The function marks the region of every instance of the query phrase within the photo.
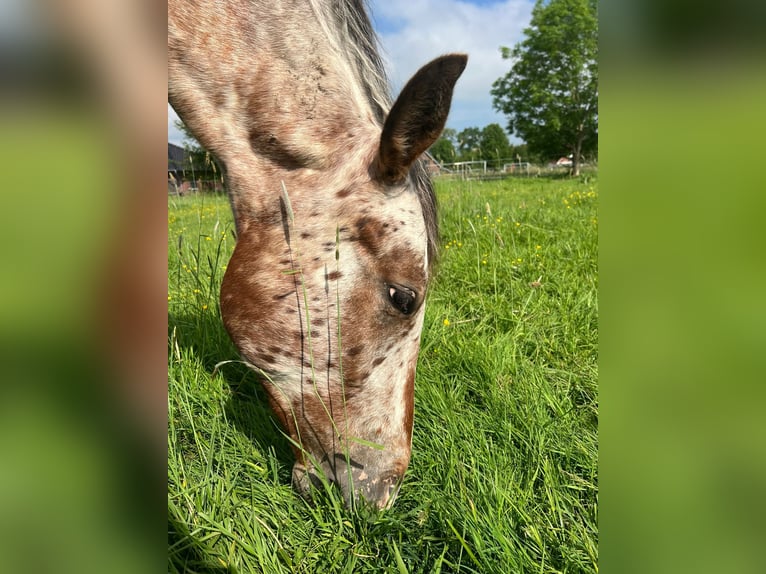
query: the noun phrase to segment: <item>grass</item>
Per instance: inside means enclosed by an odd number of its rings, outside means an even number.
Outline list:
[[[219,283],[234,242],[228,204],[220,196],[169,198],[169,443],[168,456],[169,572],[424,572],[597,572],[597,179],[590,177],[578,179],[515,179],[492,182],[437,182],[443,243],[438,275],[429,296],[417,376],[412,461],[395,506],[384,513],[349,512],[331,491],[312,507],[290,489],[292,452],[270,414],[256,378],[240,362],[222,327],[217,302]]]

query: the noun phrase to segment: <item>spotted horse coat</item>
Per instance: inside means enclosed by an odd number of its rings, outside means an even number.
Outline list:
[[[448,115],[453,89],[467,62],[467,56],[450,53],[421,67],[392,102],[372,28],[361,0],[170,0],[168,7],[168,100],[195,136],[224,166],[238,239],[222,282],[220,303],[224,326],[246,361],[260,374],[276,417],[290,437],[295,455],[292,483],[305,495],[323,478],[339,487],[348,506],[362,499],[381,508],[392,504],[410,460],[415,376],[426,294],[436,253],[437,233],[434,191],[418,157],[440,136]]]

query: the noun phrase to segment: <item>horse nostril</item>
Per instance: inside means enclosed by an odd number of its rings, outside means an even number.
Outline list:
[[[394,475],[370,477],[365,477],[363,473],[358,479],[354,481],[355,493],[355,498],[363,499],[368,504],[380,509],[390,508],[393,504],[397,496],[401,480],[398,475]]]

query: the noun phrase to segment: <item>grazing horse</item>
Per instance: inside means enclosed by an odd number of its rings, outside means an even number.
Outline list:
[[[415,372],[424,315],[424,301],[436,253],[437,229],[434,191],[419,158],[444,129],[455,84],[468,60],[464,54],[445,55],[427,64],[410,79],[395,102],[391,102],[386,76],[363,0],[170,0],[168,7],[168,100],[201,144],[217,156],[225,171],[238,240],[222,282],[220,304],[225,327],[244,358],[260,373],[272,409],[291,440],[295,456],[293,484],[304,496],[323,478],[339,487],[348,507],[361,498],[383,509],[393,502],[410,459]]]

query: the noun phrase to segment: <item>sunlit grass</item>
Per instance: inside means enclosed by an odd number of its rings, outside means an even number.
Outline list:
[[[443,242],[437,277],[429,296],[417,378],[412,462],[394,508],[381,514],[348,512],[332,491],[311,507],[290,488],[292,454],[270,413],[254,376],[240,363],[232,362],[215,371],[217,363],[238,358],[221,325],[217,301],[219,284],[234,242],[228,204],[223,197],[205,196],[169,199],[169,568],[177,572],[597,572],[597,180],[516,179],[497,182],[437,182]]]

